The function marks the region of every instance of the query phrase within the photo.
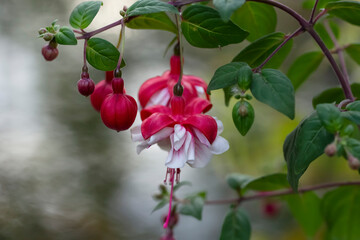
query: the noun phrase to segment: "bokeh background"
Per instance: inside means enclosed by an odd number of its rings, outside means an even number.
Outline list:
[[[0,240],[131,240],[158,239],[164,233],[160,219],[166,209],[150,214],[156,203],[152,198],[164,178],[166,153],[155,147],[136,155],[136,144],[131,142],[129,131],[118,133],[107,128],[102,124],[99,114],[93,110],[88,99],[77,93],[76,84],[79,78],[82,62],[82,42],[77,46],[59,46],[60,54],[54,62],[45,62],[40,51],[45,42],[37,37],[37,30],[50,24],[55,19],[59,19],[59,25],[69,25],[68,19],[73,8],[82,1],[61,0],[57,1],[39,0],[1,0],[0,7]],[[231,112],[234,100],[230,103],[230,107],[225,107],[222,90],[214,92],[212,98],[214,106],[210,114],[224,121],[225,129],[222,135],[230,141],[230,150],[223,155],[214,157],[212,163],[203,169],[183,168],[182,179],[193,183],[192,187],[184,187],[179,191],[178,198],[199,191],[207,191],[209,199],[225,199],[237,197],[226,185],[225,176],[233,171],[255,176],[286,171],[286,167],[282,154],[282,144],[286,136],[299,122],[303,117],[312,111],[311,99],[323,89],[337,85],[337,80],[325,59],[320,68],[296,93],[296,119],[292,121],[259,102],[252,100],[256,116],[254,125],[246,137],[240,135],[232,123]],[[170,53],[163,57],[166,46],[173,37],[171,33],[152,30],[127,30],[126,36],[125,57],[128,65],[123,71],[127,92],[136,97],[140,83],[151,77],[162,74],[169,66]],[[263,201],[255,201],[243,205],[251,220],[253,228],[252,240],[279,239],[306,239],[304,234],[290,214],[285,204],[281,206],[278,216],[271,218],[265,216],[262,209]],[[219,49],[198,49],[185,44],[185,73],[199,76],[209,82],[216,68],[229,62],[248,42]],[[177,240],[206,239],[218,239],[228,206],[205,206],[201,223],[190,217],[181,216],[175,235]],[[359,178],[356,173],[348,169],[346,162],[341,159],[322,157],[314,162],[301,180],[301,186],[338,180]],[[130,6],[135,0],[104,0],[103,6],[89,29],[95,29],[117,20],[123,5]],[[308,36],[304,34],[295,39],[293,50],[281,69],[286,72],[293,59],[304,52],[318,48]],[[360,42],[360,30],[341,22],[341,43]],[[289,34],[297,28],[296,22],[283,13],[278,12],[278,30]],[[351,60],[347,59],[352,82],[360,81],[360,71]],[[119,27],[100,35],[116,45]],[[301,9],[301,1],[282,1],[307,16],[309,12]],[[89,74],[96,83],[104,78],[104,73],[91,69]]]

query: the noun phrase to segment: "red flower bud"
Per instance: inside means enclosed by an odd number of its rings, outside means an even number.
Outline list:
[[[83,78],[79,80],[77,84],[79,93],[86,97],[90,95],[94,92],[95,85],[93,81],[89,78]]]
[[[131,126],[135,120],[137,113],[137,105],[135,99],[132,97],[123,93],[124,83],[122,78],[114,78],[112,81],[112,85],[113,93],[107,96],[103,102],[101,108],[101,117],[104,123],[108,128],[113,129],[119,132],[120,131],[126,130],[131,127]]]
[[[91,95],[91,103],[95,110],[99,111],[100,113],[101,106],[106,97],[113,92],[111,82],[113,78],[113,71],[110,71],[106,72],[106,79],[101,81],[100,82],[96,84],[94,92]]]
[[[47,61],[51,61],[55,59],[58,55],[58,53],[59,53],[57,48],[49,45],[45,45],[42,49],[42,54],[45,60]]]

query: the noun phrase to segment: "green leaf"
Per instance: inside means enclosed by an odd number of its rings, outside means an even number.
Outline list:
[[[329,133],[323,126],[316,112],[303,120],[287,137],[284,143],[283,150],[285,159],[287,163],[288,173],[288,180],[292,188],[297,192],[298,184],[299,180],[310,164],[313,161],[321,155],[322,155],[326,146],[333,141],[334,135]]]
[[[225,105],[228,106],[232,97],[233,96],[237,94],[240,94],[241,92],[240,88],[236,85],[232,85],[234,86],[231,86],[223,88],[224,91]]]
[[[242,184],[242,191],[243,195],[246,191],[250,190],[259,191],[273,191],[283,189],[290,188],[290,186],[287,180],[287,178],[286,174],[278,173],[274,174],[268,175],[253,179],[251,179],[247,181]]]
[[[273,7],[262,3],[252,2],[247,2],[231,16],[231,20],[237,25],[243,29],[249,32],[249,36],[246,38],[250,41],[254,41],[259,38],[275,31],[277,23],[277,16],[275,11]]]
[[[215,7],[219,12],[221,16],[224,21],[228,21],[235,10],[236,10],[242,6],[245,2],[245,0],[213,0],[213,3]]]
[[[70,16],[70,17],[69,21],[72,27],[76,29],[84,29],[89,26],[97,14],[103,2],[99,1],[87,1],[81,3],[75,7]]]
[[[343,88],[338,87],[336,88],[327,89],[313,98],[312,102],[314,109],[318,104],[325,103],[334,103],[338,104],[339,103],[346,98],[342,89]],[[358,83],[354,83],[351,85],[351,89],[353,94],[356,98],[360,98],[360,84]]]
[[[293,86],[288,78],[281,72],[277,70],[273,69],[265,69],[258,73],[254,73],[251,87],[251,91],[255,98],[260,101],[270,106],[289,117],[291,119],[293,119],[295,114],[295,101],[294,90]]]
[[[310,191],[302,194],[297,194],[289,195],[285,197],[291,212],[295,218],[302,227],[304,231],[308,237],[313,237],[317,232],[321,226],[323,221],[320,209],[321,200],[314,192]]]
[[[174,192],[181,188],[183,186],[191,186],[192,185],[191,182],[187,181],[183,181],[181,182],[176,184],[173,189]]]
[[[360,44],[350,44],[350,46],[346,47],[345,50],[348,55],[358,64],[360,65]]]
[[[238,54],[232,61],[235,62],[244,62],[248,63],[250,67],[254,68],[262,64],[267,57],[285,40],[285,34],[278,32],[272,33],[259,39],[255,41],[249,45]],[[292,47],[292,40],[290,40],[282,47],[264,67],[267,68],[278,68],[282,63],[285,59],[289,53]]]
[[[330,15],[333,15],[355,25],[360,26],[360,3],[356,1],[339,1],[335,2],[331,2],[327,4],[325,8]]]
[[[322,201],[321,206],[322,213],[326,222],[328,229],[328,238],[326,239],[333,240],[358,240],[360,235],[360,228],[357,226],[360,226],[360,186],[345,186],[336,189],[325,194]]]
[[[176,14],[180,14],[176,7],[168,3],[157,0],[139,0],[129,7],[126,13],[127,16],[135,16],[148,14],[162,12],[167,12]]]
[[[348,138],[344,141],[346,141],[345,146],[346,144],[346,149],[355,157],[359,159],[360,159],[360,141],[356,139],[352,138]]]
[[[73,31],[73,30],[68,27],[64,26],[60,28],[59,32],[55,34],[55,39],[58,44],[65,45],[75,45],[77,44],[77,40]]]
[[[187,197],[186,200],[189,202],[187,203],[182,205],[179,211],[179,213],[185,215],[192,216],[199,220],[203,219],[202,218],[202,212],[204,204],[204,201],[206,197],[206,193],[202,192],[200,193],[199,193],[194,196]]]
[[[321,51],[316,51],[314,52],[309,52],[302,55],[296,59],[289,69],[287,75],[291,81],[293,85],[295,90],[316,70],[322,61],[324,57]]]
[[[106,71],[111,71],[115,69],[117,65],[119,58],[119,52],[115,46],[114,46],[109,42],[103,39],[99,38],[90,38],[87,44],[86,51],[86,57],[88,62],[95,68],[99,70]],[[124,67],[125,63],[121,65]]]
[[[250,85],[252,78],[252,70],[248,65],[247,63],[239,62],[233,62],[228,64],[227,64],[218,68],[215,73],[210,82],[207,89],[207,92],[210,93],[210,91],[227,87],[234,85],[240,81],[241,83],[245,82],[249,83],[244,85]]]
[[[152,213],[162,208],[168,204],[169,202],[169,198],[165,198],[163,199],[156,205],[152,211]]]
[[[316,106],[316,110],[319,118],[323,125],[329,132],[334,133],[338,131],[343,127],[344,121],[344,120],[339,109],[335,105],[331,104],[320,104]]]
[[[347,105],[346,108],[347,111],[343,112],[341,112],[342,117],[349,119],[349,120],[358,125],[360,125],[360,101],[356,101]]]
[[[254,178],[250,176],[237,173],[231,173],[233,174],[229,174],[226,178],[226,181],[229,186],[233,189],[239,192],[241,191],[245,183],[253,179]]]
[[[351,103],[349,103],[346,107],[346,109],[350,111],[360,111],[360,100],[356,101],[355,101]]]
[[[177,34],[177,29],[175,25],[171,20],[166,13],[162,12],[157,13],[149,14],[139,16],[130,20],[130,21],[126,23],[126,26],[132,29],[150,29],[163,30],[171,32]]]
[[[319,35],[324,42],[326,46],[330,49],[334,47],[334,43],[325,27],[322,23],[318,22],[314,27],[315,30]],[[337,39],[339,38],[340,34],[339,26],[334,22],[329,20],[327,20],[332,31]]]
[[[187,41],[192,45],[196,47],[205,48],[216,48],[225,46],[230,44],[239,43],[243,41],[249,34],[230,21],[225,23],[221,18],[218,12],[212,8],[206,6],[200,5],[192,5],[187,8],[182,14],[182,21],[181,26],[183,34]]]
[[[305,0],[303,3],[303,8],[308,9],[312,9],[315,3],[315,0]],[[325,7],[327,3],[335,1],[340,1],[338,0],[319,0],[317,7],[317,9],[320,9]]]
[[[220,240],[250,240],[251,232],[251,226],[248,218],[246,214],[239,208],[236,208],[231,210],[227,214],[224,220],[221,232]]]
[[[243,137],[244,136],[245,136],[250,129],[254,121],[255,116],[254,114],[254,110],[250,103],[246,101],[238,101],[234,106],[232,111],[232,115],[233,121],[236,127]]]

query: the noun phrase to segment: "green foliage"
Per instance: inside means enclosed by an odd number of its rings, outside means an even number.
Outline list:
[[[312,9],[315,3],[315,0],[305,0],[303,3],[303,8],[308,9]],[[317,7],[317,9],[320,9],[325,7],[327,3],[336,1],[340,1],[338,0],[319,0]]]
[[[359,159],[360,159],[360,141],[356,139],[352,138],[346,138],[344,143],[346,150],[350,152],[353,156]]]
[[[181,188],[183,186],[190,186],[192,185],[191,182],[187,181],[183,181],[178,183],[174,186],[173,191],[175,192]]]
[[[328,131],[331,133],[335,133],[340,130],[343,126],[344,122],[344,118],[341,116],[341,112],[340,111],[335,105],[331,104],[320,104],[316,106],[316,110],[319,118],[321,122],[326,129]]]
[[[204,204],[205,198],[206,198],[206,194],[205,192],[201,192],[194,195],[190,196],[185,199],[187,202],[180,207],[179,213],[185,215],[192,216],[197,219],[200,220],[202,219],[202,212]]]
[[[179,12],[176,7],[173,6],[165,2],[163,2],[159,0],[139,0],[132,5],[127,9],[126,16],[135,16],[149,14],[163,12],[168,12],[170,13],[179,14]]]
[[[177,34],[177,29],[175,25],[171,20],[166,13],[162,12],[158,12],[160,13],[155,13],[142,15],[132,19],[128,22],[126,24],[127,27],[134,29],[152,29],[163,30],[171,32]]]
[[[90,65],[99,70],[106,71],[111,71],[115,69],[117,65],[119,58],[120,53],[119,52],[115,46],[114,46],[109,42],[103,39],[99,38],[92,38],[88,41],[86,49],[86,58]],[[121,65],[124,66],[124,64]]]
[[[347,186],[338,188],[325,194],[322,201],[321,206],[322,213],[326,222],[328,229],[328,234],[327,239],[331,240],[335,240],[339,239],[344,240],[358,240],[360,235],[360,228],[358,227],[360,224],[360,186]]]
[[[349,46],[345,48],[346,53],[358,64],[360,65],[360,44],[350,44]]]
[[[226,178],[226,181],[229,186],[233,189],[237,191],[239,193],[241,192],[246,183],[247,182],[253,179],[254,178],[250,176],[237,173],[231,173],[233,174],[229,174]]]
[[[252,71],[250,67],[249,67],[247,63],[239,62],[233,62],[220,67],[216,71],[209,84],[207,90],[209,94],[213,90],[219,89],[232,86],[240,82],[239,86],[244,90],[248,89],[250,86],[252,78]]]
[[[318,22],[314,27],[315,30],[319,35],[324,42],[327,47],[331,49],[332,48],[334,47],[334,43],[329,34],[323,23]],[[340,36],[340,30],[338,25],[333,21],[329,20],[327,20],[330,28],[337,40]]]
[[[254,114],[254,110],[250,103],[246,101],[242,100],[241,100],[234,105],[232,112],[232,118],[235,125],[241,135],[245,136],[250,129],[254,121],[255,116]]]
[[[59,30],[60,31],[55,34],[55,39],[58,44],[65,45],[77,45],[77,40],[73,31],[73,30],[68,27],[64,26],[59,29]]]
[[[224,21],[228,21],[235,10],[242,6],[245,2],[245,0],[213,0],[213,3],[216,8],[219,12]]]
[[[317,105],[323,103],[334,103],[338,104],[339,103],[346,98],[343,91],[341,87],[334,88],[328,89],[317,95],[313,98],[312,103],[312,104],[315,109]],[[358,83],[352,83],[351,88],[352,92],[356,98],[360,98],[360,84]]]
[[[246,214],[239,208],[234,208],[236,209],[231,209],[226,216],[224,220],[221,232],[220,239],[221,240],[250,240],[251,232],[251,226],[248,218]]]
[[[253,2],[246,2],[243,6],[236,11],[231,17],[231,20],[237,25],[243,29],[249,32],[249,36],[246,39],[250,41],[254,41],[265,35],[269,34],[275,31],[277,23],[277,16],[275,10],[272,6],[261,3]]]
[[[321,155],[322,155],[326,146],[334,140],[334,136],[327,131],[322,124],[317,114],[318,113],[313,113],[299,124],[297,128],[292,131],[287,137],[284,143],[283,149],[284,153],[284,157],[287,163],[288,173],[288,180],[292,188],[297,191],[298,187],[298,183],[300,178],[306,170],[312,161],[313,161]]]
[[[318,51],[314,51],[316,52],[309,52],[302,55],[296,59],[289,69],[287,75],[291,81],[293,85],[295,90],[297,90],[300,85],[305,82],[308,77],[316,70],[322,61],[324,57],[323,53]]]
[[[235,62],[244,62],[248,63],[250,67],[254,68],[262,64],[267,57],[285,40],[285,34],[278,32],[272,33],[261,38],[255,41],[249,45],[238,54],[232,61]],[[267,68],[278,68],[282,63],[285,59],[289,53],[292,47],[292,40],[289,40],[282,49],[277,52],[274,56],[264,67]]]
[[[163,208],[164,207],[169,203],[169,197],[165,198],[163,198],[154,208],[152,211],[152,213]]]
[[[293,119],[295,114],[295,101],[294,90],[293,86],[288,78],[281,72],[277,70],[273,69],[265,69],[258,73],[254,73],[251,87],[251,91],[254,97],[258,100],[268,105],[282,113],[287,116],[291,119]]]
[[[81,3],[75,7],[70,16],[69,23],[70,21],[71,26],[76,29],[84,29],[89,26],[97,14],[103,2],[99,1],[87,1],[82,3]]]
[[[339,1],[335,2],[331,2],[326,5],[327,12],[331,15],[333,15],[355,25],[360,26],[360,3],[356,1]]]
[[[317,232],[321,226],[323,222],[323,220],[320,209],[321,200],[314,192],[310,191],[303,194],[295,194],[284,197],[287,203],[292,214],[301,226],[308,237],[313,237]]]
[[[230,21],[225,23],[218,12],[212,8],[206,6],[200,5],[192,5],[185,10],[182,14],[182,21],[181,26],[183,34],[187,41],[192,45],[196,47],[203,48],[216,48],[225,46],[230,44],[239,43],[243,41],[249,34]]]

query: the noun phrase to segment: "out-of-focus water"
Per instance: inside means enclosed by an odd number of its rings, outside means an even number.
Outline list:
[[[156,203],[150,197],[155,193],[165,174],[164,162],[166,153],[154,147],[137,156],[128,131],[119,133],[108,129],[102,124],[99,114],[92,109],[88,99],[77,93],[76,84],[80,74],[81,64],[82,42],[77,46],[59,46],[59,58],[52,62],[44,62],[40,50],[44,42],[37,38],[37,29],[48,25],[57,17],[61,25],[68,25],[67,20],[73,7],[81,1],[47,1],[43,0],[19,1],[2,0],[0,4],[0,217],[0,239],[29,240],[51,239],[68,240],[157,239],[164,232],[161,227],[160,216],[165,213],[166,209],[150,214]],[[274,123],[293,125],[269,108],[259,106],[259,119],[266,117],[270,120],[265,123],[258,121],[258,128],[245,140],[239,136],[231,122],[231,109],[222,107],[222,92],[213,95],[215,109],[211,113],[216,115],[230,128],[224,132],[234,150],[213,160],[213,164],[203,169],[184,168],[181,179],[193,182],[192,188],[186,187],[180,191],[181,198],[188,193],[207,190],[209,199],[231,198],[236,196],[225,186],[224,173],[234,169],[255,174],[282,170],[284,165],[281,154],[281,143],[288,132],[280,131],[283,126],[274,127]],[[123,75],[128,93],[134,96],[141,82],[151,77],[162,74],[168,67],[169,54],[163,59],[163,53],[167,44],[172,38],[171,34],[158,31],[129,31],[127,32],[125,58],[128,65],[124,70]],[[175,229],[176,239],[217,239],[228,206],[205,206],[201,222],[189,217],[181,217],[179,226]],[[240,49],[232,47],[221,50],[197,50],[187,45],[185,71],[204,77],[208,82],[217,67],[231,60],[234,49]],[[274,239],[278,239],[289,217],[286,211],[275,221],[263,219],[258,202],[244,205],[253,220],[256,239],[270,239],[266,234],[271,233]],[[123,4],[131,5],[132,1],[105,0],[102,9],[91,28],[99,27],[116,20]],[[116,43],[119,28],[101,36]],[[91,77],[97,82],[104,78],[103,73],[90,69]],[[252,161],[260,159],[267,155],[267,164]],[[276,136],[269,135],[274,128],[279,130]],[[260,153],[254,150],[258,147],[264,150]],[[274,119],[267,116],[274,115]],[[273,128],[264,132],[269,127]]]

